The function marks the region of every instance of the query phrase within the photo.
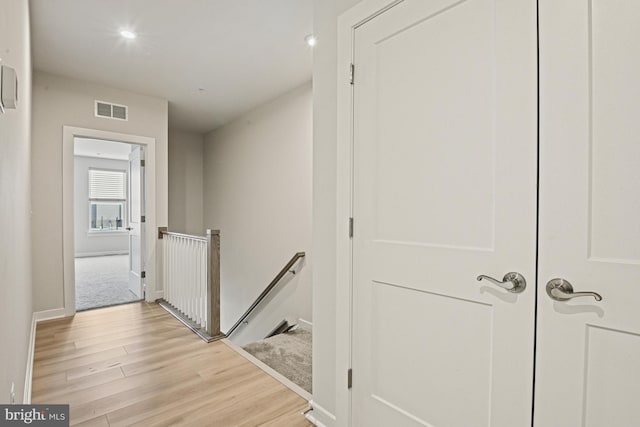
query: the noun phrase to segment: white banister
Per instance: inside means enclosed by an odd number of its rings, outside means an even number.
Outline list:
[[[204,331],[208,337],[202,337],[209,340],[221,337],[220,328],[220,231],[207,229],[206,236],[195,236],[164,231],[160,231],[163,240],[164,290],[164,302],[168,304],[174,313],[197,333],[202,336],[200,332]]]

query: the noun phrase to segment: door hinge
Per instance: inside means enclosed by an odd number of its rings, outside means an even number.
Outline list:
[[[140,165],[141,167],[145,167],[145,163],[146,164],[144,159],[140,160]]]
[[[141,216],[140,222],[143,223],[147,222],[146,221],[146,216],[142,215],[144,216]]]
[[[146,278],[146,271],[142,271],[141,274],[141,278]]]
[[[347,383],[348,389],[351,389],[352,387],[352,381],[353,377],[352,373],[352,369],[350,367],[347,372]]]
[[[355,66],[352,62],[350,65],[350,78],[349,80],[351,85],[354,85],[355,75]]]
[[[349,220],[349,238],[353,238],[354,232],[354,221],[353,217],[350,217]]]

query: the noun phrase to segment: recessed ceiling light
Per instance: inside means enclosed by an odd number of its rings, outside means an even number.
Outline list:
[[[316,45],[317,43],[317,38],[312,34],[305,36],[305,41],[308,45],[312,47]]]
[[[121,36],[127,39],[134,39],[137,37],[136,33],[133,32],[129,30],[121,30],[120,33]]]

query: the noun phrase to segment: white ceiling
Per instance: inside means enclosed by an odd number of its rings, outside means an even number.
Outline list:
[[[311,79],[312,63],[311,48],[306,45],[304,37],[312,32],[312,0],[31,0],[33,60],[35,69],[95,82],[144,94],[166,98],[169,102],[169,122],[171,127],[204,133],[230,121],[245,112]],[[136,40],[124,40],[119,33],[122,28],[129,28],[138,33]]]
[[[123,143],[79,137],[74,139],[74,155],[88,157],[96,157],[109,159],[128,160],[132,145]]]

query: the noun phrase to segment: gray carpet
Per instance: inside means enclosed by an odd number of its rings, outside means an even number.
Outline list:
[[[297,328],[291,331],[249,344],[242,348],[302,388],[310,393],[312,392],[312,334],[309,327],[299,325]]]
[[[128,277],[129,273],[128,260],[128,255],[115,255],[111,256],[76,258],[75,263],[76,297],[76,311],[131,302],[140,300],[137,296],[128,289]]]

